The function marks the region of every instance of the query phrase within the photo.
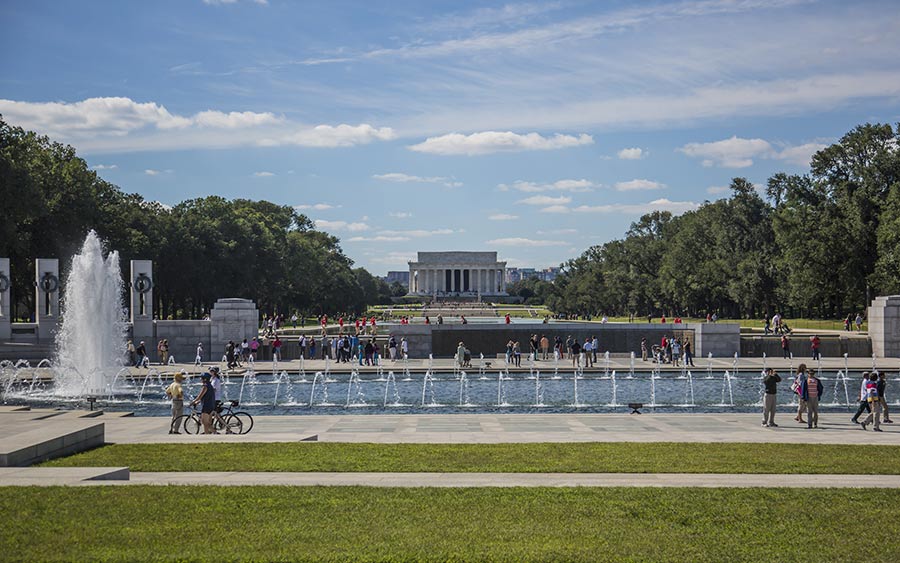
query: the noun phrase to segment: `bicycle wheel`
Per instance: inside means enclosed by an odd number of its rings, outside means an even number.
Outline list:
[[[183,414],[177,418],[172,421],[170,427],[170,431],[174,431],[179,433],[183,432],[187,432],[185,425],[192,415],[187,414]]]
[[[199,434],[202,427],[199,415],[193,414],[188,416],[184,423],[184,429],[186,433],[191,434]]]
[[[243,411],[239,411],[232,414],[231,416],[237,417],[242,423],[240,434],[245,434],[249,433],[253,426],[254,422],[252,416],[247,413]]]
[[[241,419],[234,415],[231,414],[223,419],[222,428],[223,431],[228,434],[243,434],[242,430],[243,424]]]

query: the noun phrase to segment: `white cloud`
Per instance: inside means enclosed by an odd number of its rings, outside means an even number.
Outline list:
[[[321,211],[333,209],[343,207],[340,205],[335,205],[324,203],[318,203],[316,204],[303,204],[294,206],[294,209],[299,211],[310,210],[314,210]]]
[[[539,211],[546,213],[567,213],[571,210],[565,205],[551,205],[542,209]]]
[[[97,170],[113,170],[118,168],[118,165],[114,164],[108,165],[100,164],[98,164],[94,166],[93,165],[92,169]]]
[[[729,187],[725,186],[711,186],[706,189],[707,194],[716,195],[728,192]]]
[[[224,148],[244,146],[294,146],[327,148],[346,147],[396,138],[393,129],[388,127],[378,128],[366,123],[355,125],[344,124],[311,126],[293,122],[269,112],[227,112],[207,110],[191,115],[172,114],[163,106],[154,102],[137,102],[125,97],[91,98],[76,102],[25,102],[0,99],[0,112],[8,122],[49,136],[56,140],[77,145],[79,152],[120,152],[201,148]]]
[[[402,236],[389,236],[377,235],[379,236],[368,237],[358,236],[352,237],[347,239],[347,242],[400,242],[412,240],[408,237]]]
[[[410,212],[390,212],[388,216],[399,219],[405,219],[413,217],[413,214]]]
[[[488,217],[489,220],[496,221],[502,221],[515,220],[519,218],[519,216],[510,214],[501,213],[499,214],[493,214]]]
[[[461,231],[456,231],[452,229],[446,229],[424,230],[421,229],[417,230],[384,230],[378,231],[378,235],[391,236],[399,236],[417,238],[439,235],[449,235],[458,232],[463,232]]]
[[[648,212],[665,210],[670,211],[674,214],[678,214],[698,208],[698,203],[686,201],[677,202],[662,198],[647,203],[639,204],[612,204],[593,206],[581,205],[570,210],[577,213],[610,213],[633,214],[643,214]]]
[[[363,222],[332,221],[317,219],[315,223],[317,229],[328,231],[332,230],[337,231],[360,232],[369,230],[370,226]]]
[[[827,144],[812,142],[796,146],[789,146],[777,153],[774,157],[802,167],[809,167],[812,156],[817,152],[827,147]]]
[[[271,172],[265,171],[257,171],[259,172],[254,172],[253,176],[260,177],[271,177],[275,176],[275,174]]]
[[[427,138],[424,142],[409,146],[409,150],[438,155],[465,155],[469,156],[490,154],[500,152],[515,152],[535,150],[553,150],[585,145],[593,144],[593,138],[585,133],[577,136],[556,134],[551,137],[545,137],[535,132],[522,135],[512,132],[486,131],[467,135],[453,133],[440,136]]]
[[[540,230],[536,231],[536,234],[543,235],[561,235],[574,234],[578,232],[578,230],[573,228],[562,228],[564,229],[544,230]]]
[[[644,154],[642,148],[625,148],[617,152],[618,159],[629,160],[638,160],[642,158]]]
[[[379,180],[398,183],[427,183],[440,184],[449,187],[459,187],[463,185],[462,183],[446,177],[426,177],[395,172],[383,174],[374,174],[372,177]]]
[[[154,176],[156,176],[160,174],[160,170],[149,169],[145,169],[144,172],[145,175]]]
[[[516,237],[509,238],[502,238],[485,241],[484,245],[495,246],[516,246],[539,247],[562,246],[566,245],[567,243],[563,241],[545,240],[539,240]]]
[[[408,262],[417,260],[417,254],[414,252],[405,252],[394,251],[390,252],[384,253],[380,252],[369,259],[369,262],[381,264],[396,265],[402,265],[406,267]]]
[[[585,179],[563,179],[550,183],[540,183],[528,182],[519,180],[510,185],[502,184],[498,184],[498,190],[503,191],[515,190],[529,193],[555,191],[584,192],[591,191],[601,185]]]
[[[666,185],[661,183],[644,179],[634,179],[634,180],[623,182],[619,182],[615,184],[615,189],[618,191],[627,191],[650,190],[662,189],[666,187]]]
[[[533,196],[517,201],[521,203],[529,205],[562,205],[571,203],[572,198],[567,196],[560,196],[556,197],[541,195]]]
[[[731,138],[719,141],[706,143],[689,143],[677,150],[690,157],[703,159],[701,164],[705,167],[718,166],[729,168],[743,168],[751,166],[754,158],[763,157],[772,154],[773,150],[770,143],[762,139],[746,139],[733,136]]]

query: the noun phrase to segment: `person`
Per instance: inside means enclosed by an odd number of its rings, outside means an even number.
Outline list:
[[[141,341],[136,349],[136,354],[137,362],[134,367],[143,367],[147,363],[146,358],[146,346],[144,341]]]
[[[463,315],[461,315],[461,324],[466,325],[468,324],[468,322],[465,316]]]
[[[540,345],[542,353],[542,360],[547,360],[549,352],[550,346],[549,340],[545,335],[541,335],[540,341]]]
[[[437,317],[437,323],[438,325],[442,325],[443,323],[443,318],[442,314],[439,313]]]
[[[661,318],[660,324],[666,324],[666,318],[664,313]]]
[[[294,312],[291,317],[292,327],[293,328],[295,329],[297,324],[298,316],[296,312]]]
[[[767,337],[771,331],[771,325],[768,316],[764,319],[764,333]]]
[[[171,414],[172,418],[170,425],[169,434],[181,434],[174,422],[183,415],[183,390],[182,383],[184,382],[186,371],[182,370],[181,372],[175,374],[173,382],[165,390],[166,396],[172,400]]]
[[[581,345],[576,338],[571,344],[570,348],[571,358],[572,356],[573,367],[577,367],[580,366],[581,354]]]
[[[316,342],[314,337],[310,337],[308,343],[308,348],[309,352],[308,359],[314,360],[316,356]]]
[[[519,341],[515,341],[513,345],[513,351],[514,363],[516,367],[521,367],[521,349]]]
[[[129,359],[129,365],[136,366],[136,349],[134,345],[132,340],[128,340],[127,345],[127,351]]]
[[[463,342],[461,340],[458,345],[456,356],[457,362],[460,367],[464,367],[465,357],[466,350]]]
[[[401,359],[405,359],[408,358],[409,348],[409,344],[405,336],[401,338],[400,346],[401,352]]]
[[[823,391],[823,385],[815,372],[811,371],[807,374],[807,378],[803,381],[801,390],[802,396],[806,403],[808,417],[807,421],[808,429],[818,428],[818,409],[819,399],[822,395]]]
[[[863,320],[862,315],[858,313],[855,319],[855,323],[857,332],[861,331],[861,328]]]
[[[862,378],[859,395],[859,403],[857,411],[851,419],[851,423],[859,424],[859,418],[864,411],[871,412],[871,408],[868,401],[867,392],[867,386],[870,376],[870,372],[867,371],[862,373]]]
[[[219,404],[223,399],[222,394],[223,386],[223,382],[220,375],[220,369],[216,366],[212,366],[208,369],[211,374],[211,378],[210,382],[213,388],[215,401]]]
[[[640,346],[641,348],[641,353],[642,361],[647,361],[648,357],[648,351],[646,337],[642,337]]]
[[[281,348],[283,344],[276,332],[272,345],[273,353],[273,359],[277,361],[282,361],[281,352]]]
[[[240,345],[240,355],[243,361],[245,362],[249,361],[250,355],[250,349],[248,341],[245,337]]]
[[[254,336],[249,344],[249,350],[250,358],[254,363],[257,358],[257,354],[260,344],[257,338]]]
[[[538,338],[536,334],[532,334],[529,341],[531,357],[534,359],[537,359],[537,354],[539,346],[539,342]]]
[[[593,363],[593,348],[592,341],[590,337],[586,337],[584,342],[582,346],[582,350],[585,356],[584,367],[592,367]]]
[[[883,416],[883,422],[888,423],[894,423],[890,418],[888,405],[885,394],[886,388],[886,373],[882,372],[879,372],[879,378],[877,384],[877,388],[878,398],[882,408]]]
[[[773,316],[771,322],[774,329],[774,334],[778,334],[782,332],[781,322],[781,318],[780,313],[776,312]]]
[[[212,419],[212,414],[215,409],[215,393],[211,383],[211,374],[205,371],[201,376],[201,381],[203,386],[197,397],[191,402],[191,406],[201,405],[201,420],[204,430],[204,434],[213,434]]]
[[[426,325],[430,325],[430,319],[428,315],[425,316],[425,321],[424,321]]]
[[[513,348],[513,340],[508,340],[505,350],[505,364],[512,364]]]
[[[169,361],[169,344],[167,339],[163,339],[162,343],[163,365],[167,365]]]
[[[851,323],[852,323],[851,319],[851,315],[849,312],[844,320],[844,330],[849,332],[851,329]]]
[[[510,314],[508,312],[505,316],[505,324],[510,324],[511,322]]]
[[[202,362],[203,350],[202,342],[198,342],[197,349],[196,347],[195,365],[201,365]]]
[[[596,336],[592,336],[591,344],[592,354],[592,363],[596,364],[597,360],[597,357],[599,349],[599,341]]]
[[[163,341],[161,338],[158,342],[157,347],[157,356],[159,365],[164,365],[163,356]]]
[[[775,427],[779,426],[775,423],[776,401],[777,383],[783,379],[776,373],[773,368],[767,368],[763,380],[763,384],[765,388],[764,405],[762,426],[769,427]]]
[[[814,336],[810,338],[812,355],[812,360],[817,360],[821,357],[819,353],[820,341],[818,335],[814,335]]]
[[[882,431],[880,427],[882,410],[880,401],[878,395],[877,387],[878,375],[876,371],[869,375],[869,380],[866,385],[867,400],[869,403],[871,411],[865,420],[861,424],[863,430],[866,430],[867,425],[874,422],[873,430],[880,432]]]
[[[799,364],[794,380],[791,386],[791,390],[798,395],[798,399],[799,403],[797,413],[794,420],[800,423],[806,423],[802,417],[803,413],[806,412],[807,408],[806,402],[802,394],[802,385],[806,378],[806,373],[807,369],[806,364]]]
[[[397,356],[397,343],[396,339],[394,335],[390,335],[388,346],[389,346],[389,355],[391,362],[396,362]]]
[[[693,360],[692,346],[690,340],[686,338],[683,348],[684,348],[684,358],[685,366],[695,367]]]
[[[670,344],[671,348],[671,358],[673,367],[678,367],[681,356],[681,347],[680,343],[677,338],[673,338]]]
[[[781,337],[781,345],[783,353],[783,359],[787,359],[791,357],[790,350],[790,341],[787,334],[783,333]]]

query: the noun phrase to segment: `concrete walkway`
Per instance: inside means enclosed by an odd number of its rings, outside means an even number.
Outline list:
[[[761,414],[735,413],[703,414],[657,414],[646,408],[643,415],[578,413],[542,414],[498,414],[306,415],[257,416],[251,433],[244,435],[171,435],[167,434],[169,419],[164,417],[120,417],[104,415],[95,419],[106,423],[106,441],[114,443],[283,442],[310,440],[333,442],[406,443],[522,443],[545,442],[703,442],[858,444],[900,445],[900,424],[882,424],[883,432],[863,431],[860,426],[850,422],[851,412],[821,413],[819,428],[811,430],[793,420],[793,412],[780,412],[777,416],[778,428],[761,427]]]
[[[900,488],[900,475],[831,475],[701,474],[571,473],[381,473],[311,472],[307,473],[285,472],[133,472],[129,474],[127,468],[0,468],[0,486],[47,486],[172,485],[257,486],[359,486],[384,487],[681,487],[772,488],[776,487],[799,488],[811,487],[811,482],[818,488]]]

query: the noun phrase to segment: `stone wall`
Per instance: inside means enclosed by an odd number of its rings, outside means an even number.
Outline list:
[[[876,298],[868,309],[868,328],[874,354],[882,358],[895,358],[900,357],[900,294],[891,296],[881,296]]]

